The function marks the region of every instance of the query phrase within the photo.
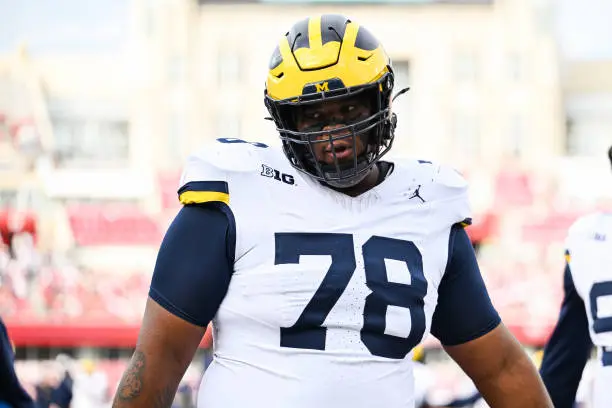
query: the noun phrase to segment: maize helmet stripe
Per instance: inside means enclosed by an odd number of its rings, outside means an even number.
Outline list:
[[[323,46],[322,42],[321,23],[321,16],[314,16],[309,19],[308,24],[308,36],[309,40],[310,48],[318,52]]]

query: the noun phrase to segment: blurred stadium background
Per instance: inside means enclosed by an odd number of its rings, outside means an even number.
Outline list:
[[[393,1],[201,0],[0,0],[0,311],[16,348],[18,374],[33,396],[58,383],[68,369],[75,380],[72,408],[107,407],[134,345],[158,245],[179,204],[176,195],[179,174],[186,155],[208,139],[227,136],[278,144],[272,123],[264,120],[263,89],[268,60],[277,39],[294,21],[313,13],[334,12],[348,15],[374,31],[392,56],[399,85],[413,88],[393,105],[400,119],[393,155],[442,160],[461,170],[470,181],[475,224],[469,227],[493,301],[507,324],[535,358],[554,324],[562,295],[563,238],[568,226],[582,213],[612,206],[612,178],[605,152],[612,142],[612,29],[606,20],[612,13],[612,3],[607,0],[397,0]],[[434,392],[440,401],[469,391],[464,378],[431,338],[424,345],[426,365],[435,372]],[[189,389],[196,389],[208,354],[203,347],[184,379],[182,393],[189,401]]]

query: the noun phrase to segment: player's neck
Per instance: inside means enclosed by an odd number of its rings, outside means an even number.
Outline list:
[[[356,197],[368,191],[373,188],[381,182],[380,177],[381,171],[379,166],[375,165],[365,178],[361,182],[354,186],[349,188],[343,189],[334,189],[337,191],[352,197]]]

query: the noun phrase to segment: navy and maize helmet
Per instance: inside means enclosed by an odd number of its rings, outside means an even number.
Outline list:
[[[374,165],[391,148],[397,119],[391,110],[391,97],[394,85],[394,78],[390,59],[380,43],[368,30],[343,16],[328,14],[309,18],[297,22],[280,40],[270,60],[265,92],[265,104],[277,127],[285,154],[294,167],[325,183],[338,188],[351,187],[360,182]],[[368,98],[368,104],[372,107],[371,114],[329,130],[317,129],[297,130],[296,115],[304,106],[319,104],[329,101],[341,101],[356,97]],[[361,137],[366,150],[348,162],[339,163],[333,143],[341,139],[350,140],[354,153],[357,139]],[[317,161],[314,149],[316,143],[325,143],[331,146],[334,159],[332,164]]]

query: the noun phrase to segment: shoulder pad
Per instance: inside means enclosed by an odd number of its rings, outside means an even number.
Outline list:
[[[443,165],[438,165],[434,173],[434,182],[449,195],[466,192],[468,187],[468,183],[460,173],[452,167]]]
[[[463,223],[465,226],[471,224],[471,211],[468,192],[468,184],[464,177],[457,171],[451,167],[433,162],[424,161],[415,161],[413,167],[415,176],[414,183],[420,186],[420,196],[431,205],[433,210],[437,212],[437,217],[446,224]]]
[[[573,256],[583,248],[593,242],[606,240],[606,233],[609,224],[606,221],[607,216],[603,213],[592,213],[580,217],[572,224],[568,230],[565,242],[565,260],[569,265]],[[572,275],[576,272],[572,270]]]
[[[228,172],[240,172],[251,171],[258,168],[258,164],[261,159],[262,151],[267,150],[268,146],[262,143],[254,142],[247,142],[241,139],[236,139],[220,138],[208,143],[199,150],[194,155],[213,166]]]
[[[573,243],[592,239],[601,227],[600,213],[593,213],[586,215],[580,217],[572,224],[568,230],[566,241],[566,248],[569,248]]]
[[[199,204],[207,202],[222,202],[229,205],[229,180],[234,173],[251,172],[258,170],[260,160],[259,156],[260,152],[265,145],[249,143],[239,139],[217,139],[216,141],[208,143],[195,153],[189,156],[183,171],[178,192],[180,203],[185,204]]]
[[[403,168],[411,176],[413,182],[424,186],[428,185],[430,189],[434,185],[445,186],[450,189],[462,189],[467,188],[468,183],[460,173],[452,167],[435,162],[423,160],[404,159],[395,161],[396,164]]]
[[[456,170],[450,166],[439,165],[435,171],[433,187],[436,194],[433,195],[438,199],[433,204],[440,207],[449,218],[450,223],[461,223],[465,226],[472,224],[472,217],[469,196],[469,187],[468,183],[462,175]]]

